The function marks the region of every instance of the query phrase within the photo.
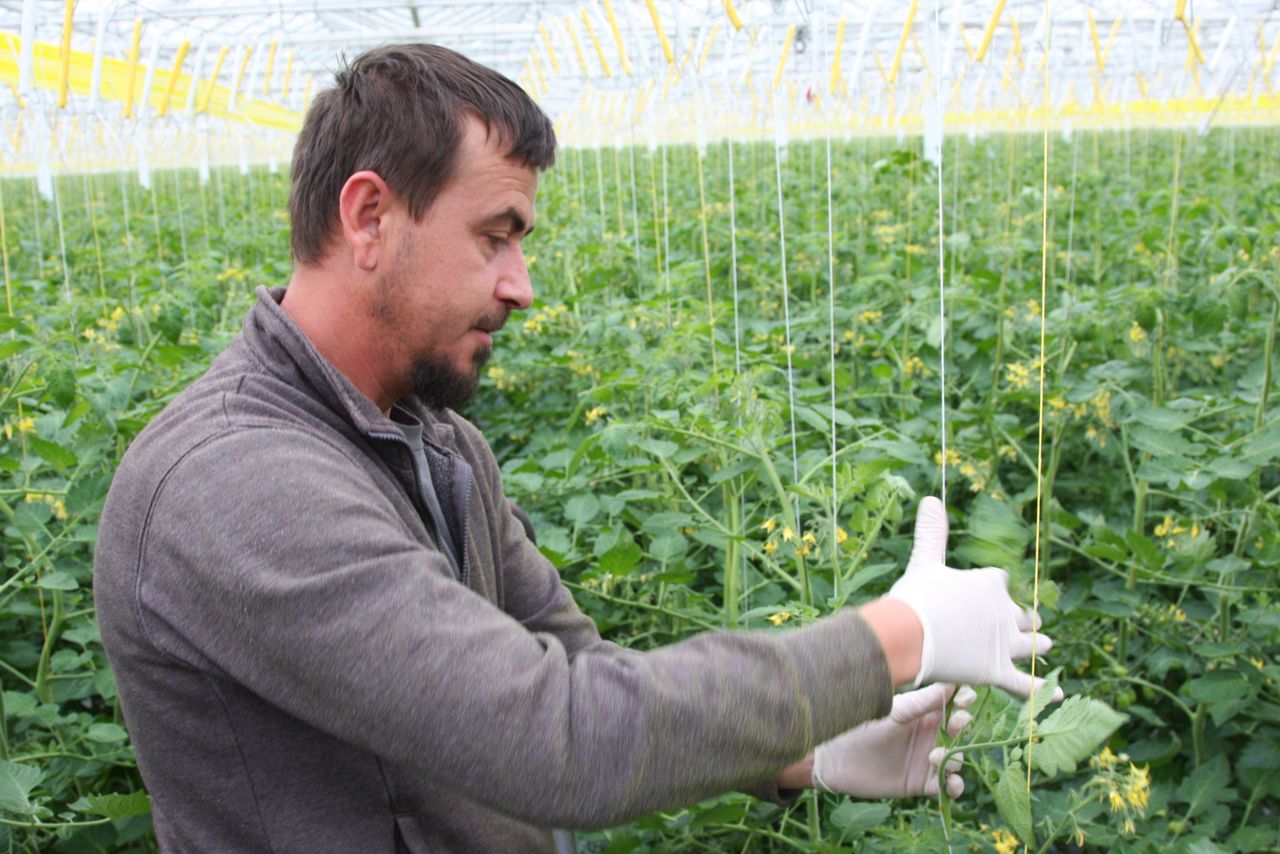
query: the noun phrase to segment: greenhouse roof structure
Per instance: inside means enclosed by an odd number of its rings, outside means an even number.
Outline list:
[[[565,144],[590,146],[617,142],[700,141],[728,136],[785,138],[828,133],[952,134],[1036,127],[1050,118],[1057,127],[1144,124],[1276,123],[1280,115],[1276,78],[1280,43],[1280,0],[1139,0],[1121,5],[1075,0],[583,0],[363,2],[288,0],[264,4],[123,0],[0,0],[0,103],[6,171],[29,171],[51,157],[50,168],[100,167],[151,155],[156,163],[200,158],[274,160],[284,157],[312,94],[328,85],[343,60],[377,44],[420,40],[447,45],[518,80],[551,114]]]

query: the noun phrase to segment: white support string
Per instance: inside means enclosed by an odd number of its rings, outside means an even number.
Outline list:
[[[941,452],[941,497],[945,507],[947,500],[947,431],[946,313],[943,168],[945,145],[945,136],[941,118],[945,111],[942,101],[942,83],[944,70],[939,63],[941,50],[939,3],[935,0],[933,21],[935,54],[934,61],[935,108],[938,113],[938,131],[939,136],[937,156],[938,262],[939,304],[940,422]]]
[[[835,555],[838,548],[839,510],[836,416],[837,405],[836,390],[836,357],[837,341],[835,319],[834,229],[832,191],[831,136],[827,134],[825,140],[826,168],[827,236],[829,298],[829,343],[831,471],[831,547]],[[839,563],[837,559],[833,563],[833,596],[838,600],[840,595],[840,578]],[[828,42],[826,28],[824,24],[824,44]],[[833,102],[836,94],[832,92],[828,94]],[[829,62],[824,55],[824,65]]]
[[[829,134],[826,138],[826,181],[828,246],[829,316],[830,394],[831,482],[832,492],[831,501],[832,549],[838,548],[838,521],[839,499],[837,473],[836,397],[836,352],[837,342],[835,322],[834,228],[833,223],[832,194],[831,142]],[[840,593],[840,574],[838,570],[833,574],[833,594],[838,600]]]
[[[741,374],[741,340],[739,306],[739,288],[737,262],[736,233],[736,214],[734,166],[734,146],[732,137],[729,137],[728,144],[729,211],[730,215],[731,269],[734,327],[735,378]]]
[[[783,200],[781,164],[783,149],[782,144],[775,144],[775,170],[779,221],[780,263],[783,291],[786,367],[790,421],[790,435],[793,469],[793,483],[798,483],[799,478],[793,359],[789,305],[789,286],[788,282],[785,225],[785,214]],[[794,501],[797,529],[800,526],[799,499],[797,495]],[[775,114],[775,121],[786,122],[785,118]]]

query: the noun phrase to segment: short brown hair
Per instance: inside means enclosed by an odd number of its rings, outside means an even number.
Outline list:
[[[551,121],[517,84],[497,72],[441,45],[405,44],[375,48],[363,54],[337,73],[335,87],[318,94],[309,110],[295,146],[291,172],[292,183],[289,206],[292,223],[291,254],[297,263],[316,263],[323,259],[339,218],[339,193],[349,177],[360,170],[374,170],[407,205],[412,216],[419,222],[452,174],[467,112],[476,115],[507,145],[507,154],[540,171],[554,164],[556,143]]]

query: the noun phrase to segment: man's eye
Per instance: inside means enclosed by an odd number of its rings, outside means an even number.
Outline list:
[[[487,238],[491,247],[495,249],[498,249],[506,245],[508,240],[507,235],[503,234],[489,234]]]

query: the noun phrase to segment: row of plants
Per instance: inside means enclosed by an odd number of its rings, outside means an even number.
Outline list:
[[[1280,236],[1278,140],[1263,130],[1223,129],[1203,135],[1138,130],[1052,139],[1046,195],[1040,137],[949,138],[942,177],[944,302],[939,294],[938,172],[890,138],[792,144],[781,158],[770,144],[567,151],[541,184],[538,231],[526,248],[539,300],[506,327],[471,411],[500,457],[509,494],[533,517],[541,548],[609,639],[642,650],[715,628],[783,631],[885,592],[905,563],[915,505],[922,494],[943,494],[952,524],[952,564],[1009,568],[1018,598],[1037,605],[1057,646],[1037,671],[1061,682],[1070,699],[1052,708],[981,690],[974,727],[952,747],[965,753],[967,792],[959,801],[862,803],[811,794],[787,811],[736,794],[580,839],[583,850],[1031,849],[1258,850],[1276,846],[1280,787],[1276,583],[1280,429],[1275,383]],[[12,850],[150,850],[149,812],[93,619],[90,585],[95,522],[115,463],[136,432],[232,338],[257,285],[288,281],[287,179],[264,171],[215,172],[206,186],[191,172],[157,172],[149,189],[122,175],[62,176],[50,201],[27,179],[0,181],[7,312],[0,319],[0,477],[2,537],[0,828]]]

